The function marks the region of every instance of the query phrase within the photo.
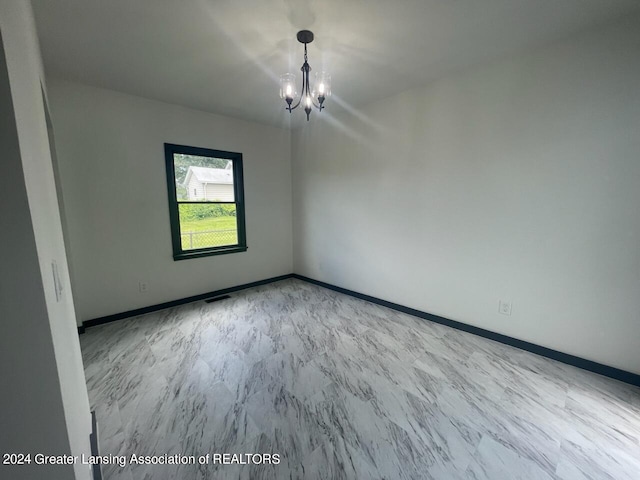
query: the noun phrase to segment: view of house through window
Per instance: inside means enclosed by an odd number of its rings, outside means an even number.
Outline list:
[[[174,246],[174,258],[179,259],[210,254],[228,253],[246,250],[244,235],[244,220],[242,200],[242,175],[241,154],[228,152],[165,144],[167,173],[170,184],[169,192]]]

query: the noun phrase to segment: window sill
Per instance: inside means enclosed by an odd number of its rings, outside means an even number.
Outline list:
[[[221,248],[206,250],[208,249],[190,251],[188,252],[174,253],[173,257],[175,261],[203,257],[221,255],[242,252],[248,251],[246,246],[232,246],[225,248]]]

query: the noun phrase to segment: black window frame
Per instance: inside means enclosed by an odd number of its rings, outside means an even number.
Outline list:
[[[164,145],[168,192],[170,220],[174,260],[180,260],[241,252],[247,251],[245,220],[244,185],[243,176],[242,153],[217,150],[205,148],[165,143]],[[232,165],[234,185],[234,202],[226,201],[202,201],[178,200],[177,196],[175,174],[174,157],[175,153],[180,154],[227,159],[232,161]],[[179,204],[236,204],[237,237],[238,244],[187,250],[182,249],[181,239],[179,209]]]

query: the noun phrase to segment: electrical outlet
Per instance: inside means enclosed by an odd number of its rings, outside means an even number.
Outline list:
[[[512,302],[510,301],[503,300],[499,300],[499,307],[498,312],[501,314],[509,316],[511,315],[512,307]]]
[[[140,281],[139,284],[139,289],[140,293],[146,293],[148,290],[148,283],[145,281]]]

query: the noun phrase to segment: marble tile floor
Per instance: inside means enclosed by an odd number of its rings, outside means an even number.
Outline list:
[[[640,389],[504,345],[331,291],[299,280],[291,279],[235,293],[230,299],[212,303],[198,302],[89,329],[80,337],[91,404],[98,417],[101,455],[140,455],[228,453],[279,453],[279,465],[102,466],[106,480],[221,479],[428,479],[640,480]]]

